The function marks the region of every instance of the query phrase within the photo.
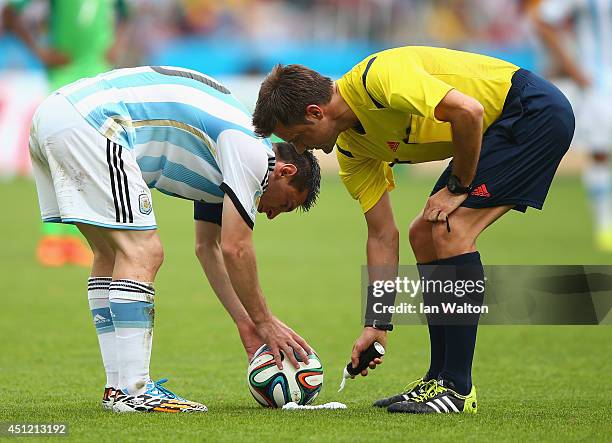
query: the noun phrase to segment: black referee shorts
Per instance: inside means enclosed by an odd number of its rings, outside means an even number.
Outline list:
[[[520,69],[512,77],[512,85],[507,95],[502,113],[498,119],[488,128],[483,137],[481,152],[471,193],[461,206],[472,208],[480,208],[507,205],[514,205],[514,209],[525,212],[528,207],[541,209],[560,161],[569,148],[573,136],[575,123],[573,111],[566,97],[551,83],[526,70]],[[432,195],[445,186],[452,172],[452,161],[432,189]]]

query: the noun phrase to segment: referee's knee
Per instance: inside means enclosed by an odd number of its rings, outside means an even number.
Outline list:
[[[420,215],[411,222],[409,229],[409,240],[417,262],[424,263],[433,261],[437,258],[432,237],[432,224],[423,220],[422,216]]]
[[[461,229],[461,227],[457,225],[449,232],[448,231],[446,223],[442,222],[432,223],[432,237],[433,243],[438,259],[447,258],[474,251],[474,246],[475,240],[471,234],[467,229]]]

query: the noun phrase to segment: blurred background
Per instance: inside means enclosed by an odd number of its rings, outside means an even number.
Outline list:
[[[251,109],[263,76],[275,63],[303,63],[336,79],[373,51],[400,45],[434,45],[480,52],[503,58],[552,79],[571,96],[578,118],[595,126],[582,134],[599,136],[596,140],[577,141],[565,158],[542,211],[509,212],[480,238],[478,247],[486,264],[611,264],[612,240],[608,151],[612,142],[609,113],[612,54],[612,0],[226,0],[0,0],[0,194],[4,211],[0,221],[0,294],[4,295],[0,315],[0,398],[0,415],[27,422],[69,421],[72,435],[89,441],[95,428],[96,438],[117,439],[117,429],[145,439],[141,422],[125,417],[113,421],[97,410],[103,375],[86,298],[88,252],[74,231],[47,231],[60,225],[41,226],[35,187],[29,176],[28,133],[33,110],[48,93],[63,84],[113,68],[147,64],[176,65],[200,70],[223,81]],[[321,158],[326,167],[319,202],[308,214],[292,213],[269,221],[259,217],[255,236],[260,280],[270,309],[314,345],[328,370],[321,401],[344,400],[355,411],[350,420],[333,420],[319,440],[350,439],[359,429],[371,429],[370,400],[395,391],[421,374],[429,351],[426,328],[406,326],[395,328],[383,369],[352,386],[343,398],[334,392],[360,328],[360,277],[365,258],[366,227],[358,203],[351,200],[335,172],[335,154]],[[407,430],[417,437],[484,441],[572,439],[609,440],[610,377],[612,370],[612,329],[604,327],[482,326],[473,372],[487,409],[472,420],[420,422],[418,427],[381,415],[376,417],[380,430],[405,440]],[[314,438],[312,417],[281,417],[256,408],[243,382],[246,359],[233,325],[209,287],[194,254],[192,203],[154,193],[154,205],[166,258],[156,280],[156,327],[151,374],[171,377],[171,388],[203,401],[227,415],[211,415],[205,421],[160,421],[167,435],[201,440],[203,429],[215,442],[250,437],[253,428],[266,440]],[[408,223],[420,212],[444,162],[393,168],[399,187],[391,194],[401,238],[401,264],[414,264],[407,238]],[[598,108],[579,106],[588,91]],[[597,389],[586,389],[583,380],[597,380]]]
[[[261,79],[276,63],[302,63],[336,79],[369,54],[389,47],[405,45],[434,45],[485,53],[511,61],[527,69],[543,72],[547,66],[527,13],[539,2],[515,0],[326,0],[124,0],[117,3],[113,23],[105,26],[115,26],[114,41],[106,41],[109,64],[120,67],[144,65],[173,65],[196,69],[224,81],[246,105],[253,106]],[[49,92],[62,84],[46,85],[45,63],[50,66],[59,61],[27,45],[7,21],[8,14],[4,14],[4,24],[0,31],[0,138],[4,141],[0,150],[0,174],[7,176],[28,171],[28,159],[23,149],[33,108]],[[92,36],[84,29],[85,38],[79,38],[78,29],[92,8],[99,8],[100,0],[40,0],[22,1],[0,0],[14,9],[36,44],[43,48],[51,48],[64,31],[56,29],[74,26],[73,38],[85,41]],[[62,2],[80,5],[73,20],[66,19],[64,24],[57,22],[67,17],[62,11],[54,13],[53,8],[62,9]],[[102,0],[103,4],[114,0]]]
[[[67,83],[117,67],[145,65],[175,65],[199,70],[224,82],[249,108],[253,108],[262,77],[277,63],[302,63],[336,79],[369,54],[390,47],[406,45],[434,45],[482,53],[507,60],[551,79],[563,89],[577,108],[585,89],[589,89],[589,74],[580,70],[580,56],[589,52],[580,47],[585,18],[601,28],[597,37],[612,42],[612,35],[606,27],[612,16],[611,0],[576,1],[566,0],[139,0],[0,0],[0,141],[0,183],[6,183],[15,177],[29,175],[30,167],[27,144],[30,119],[38,103],[51,91]],[[582,188],[581,179],[587,184],[583,196],[590,208],[582,213],[591,236],[593,249],[612,251],[612,212],[610,208],[610,171],[606,145],[595,154],[588,149],[571,149],[562,164],[559,175],[573,177],[575,185]],[[395,169],[396,174],[413,178],[424,175],[431,183],[446,161]],[[333,175],[337,166],[335,155],[321,157],[325,171]],[[86,250],[74,250],[71,262],[87,264],[90,258]],[[595,72],[611,60],[608,46],[608,62],[595,58]],[[576,136],[575,147],[590,145]],[[588,11],[581,10],[579,4],[590,4]],[[42,232],[62,235],[70,232]],[[599,102],[607,103],[600,93]]]

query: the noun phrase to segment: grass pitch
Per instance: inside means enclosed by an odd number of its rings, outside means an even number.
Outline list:
[[[612,381],[612,328],[600,326],[587,327],[483,326],[479,334],[473,377],[478,390],[479,414],[475,416],[395,416],[369,406],[373,399],[393,393],[424,373],[428,364],[428,340],[425,326],[399,326],[390,337],[386,362],[369,377],[349,382],[342,394],[336,394],[342,368],[348,360],[353,341],[360,331],[360,267],[365,261],[365,224],[357,204],[350,199],[336,177],[325,177],[320,203],[308,214],[289,214],[270,222],[260,217],[255,231],[260,279],[272,311],[304,336],[315,347],[325,367],[325,384],[318,402],[341,401],[349,405],[346,411],[285,411],[261,409],[251,397],[245,383],[246,359],[234,326],[211,291],[193,252],[192,204],[155,193],[154,204],[167,257],[156,282],[156,327],[151,369],[152,377],[169,377],[168,387],[183,396],[206,403],[211,411],[203,415],[114,415],[99,408],[104,378],[86,296],[87,271],[79,268],[43,269],[34,262],[33,253],[38,235],[38,211],[34,186],[25,180],[1,185],[5,215],[0,222],[3,243],[0,251],[2,308],[0,312],[0,422],[68,422],[71,439],[105,441],[240,441],[342,441],[573,440],[602,441],[611,439]],[[529,210],[527,214],[510,213],[483,234],[478,247],[486,264],[606,264],[612,257],[593,251],[587,204],[579,179],[561,178],[555,181],[544,211]],[[402,263],[413,264],[406,233],[410,219],[421,209],[434,179],[399,177],[399,189],[391,193],[402,236]]]

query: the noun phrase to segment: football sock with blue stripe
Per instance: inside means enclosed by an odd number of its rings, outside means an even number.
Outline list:
[[[138,395],[142,393],[146,384],[150,380],[149,367],[152,343],[154,315],[154,296],[155,292],[153,286],[149,284],[132,280],[122,279],[113,281],[110,285],[110,308],[112,313],[117,343],[117,357],[119,372],[119,388],[132,395]]]
[[[106,374],[106,387],[117,387],[118,379],[118,372],[116,356],[115,330],[110,310],[109,295],[109,289],[112,277],[90,277],[88,280],[88,301],[98,339],[99,345]]]
[[[469,395],[472,385],[471,370],[476,341],[478,316],[472,316],[472,324],[450,325],[444,325],[445,337],[445,353],[444,366],[439,375],[440,379],[453,382],[457,392],[462,395]],[[472,252],[444,259],[438,261],[438,265],[451,265],[455,266],[454,272],[448,275],[454,275],[455,281],[484,281],[484,269],[478,252]],[[473,304],[482,305],[484,294],[478,294],[475,289],[466,292],[462,299],[471,299]],[[475,283],[473,287],[478,287]]]
[[[424,380],[437,379],[441,370],[443,368],[445,356],[445,340],[444,325],[435,325],[429,324],[428,326],[430,343],[430,366]],[[431,261],[433,262],[421,263],[417,263],[420,279],[435,279],[435,272],[437,261]]]

